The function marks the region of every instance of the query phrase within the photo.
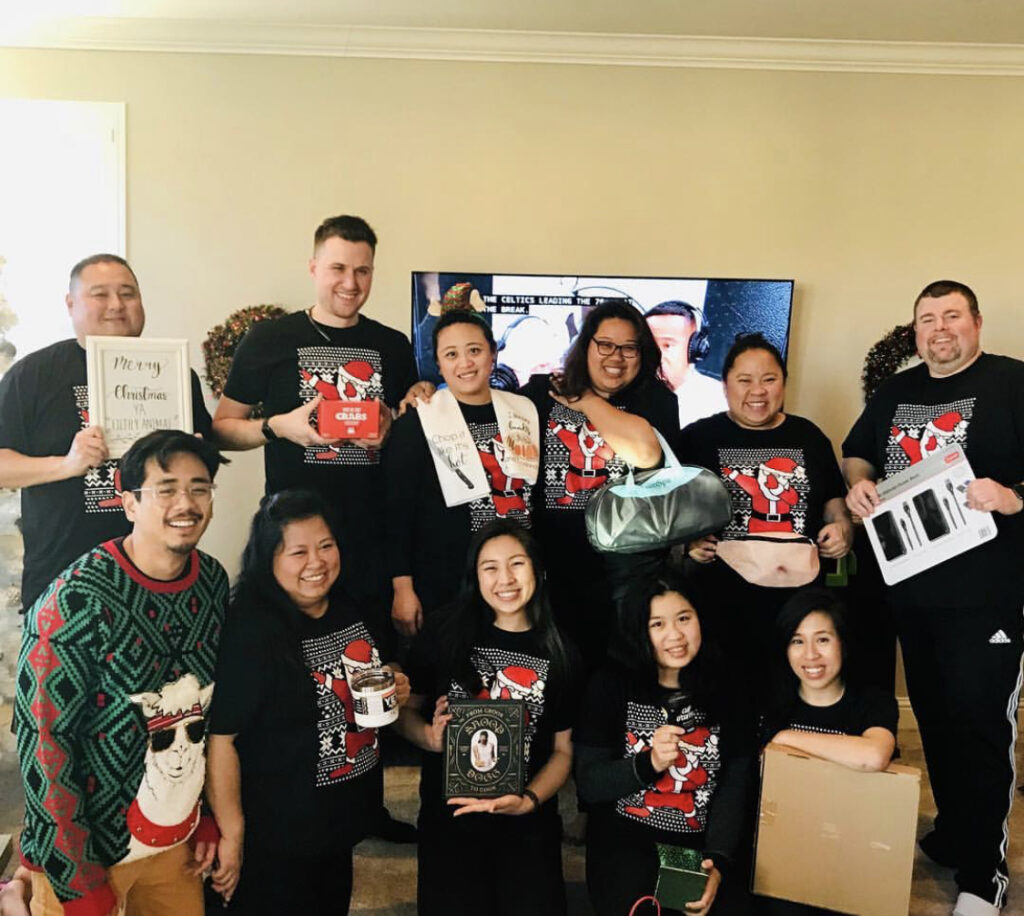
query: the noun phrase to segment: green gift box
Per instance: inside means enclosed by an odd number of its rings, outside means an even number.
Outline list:
[[[704,894],[708,874],[701,866],[704,856],[699,850],[663,844],[657,844],[659,867],[655,896],[661,905],[673,909],[684,910],[686,904],[699,900]]]

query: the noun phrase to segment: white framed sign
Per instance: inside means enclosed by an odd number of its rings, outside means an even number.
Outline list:
[[[190,372],[187,340],[104,336],[86,336],[87,376],[90,424],[102,428],[111,459],[121,457],[135,440],[156,429],[179,429],[193,433]]]

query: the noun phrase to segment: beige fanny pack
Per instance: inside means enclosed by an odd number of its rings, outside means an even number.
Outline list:
[[[808,538],[795,533],[780,532],[770,535],[750,535],[737,539],[722,539],[717,546],[716,555],[747,582],[755,585],[769,587],[798,587],[812,582],[818,575],[820,568],[819,556],[816,544]]]

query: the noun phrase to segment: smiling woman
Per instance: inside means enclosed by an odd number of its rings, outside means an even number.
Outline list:
[[[760,334],[739,335],[724,360],[723,373],[728,410],[688,425],[673,442],[679,460],[704,467],[719,475],[729,492],[733,517],[722,530],[688,544],[689,557],[700,565],[696,576],[716,612],[723,616],[737,635],[729,647],[741,679],[745,681],[751,698],[762,697],[770,659],[763,648],[769,642],[772,621],[780,606],[800,587],[822,579],[822,561],[845,556],[852,543],[852,524],[844,502],[845,488],[831,444],[815,423],[784,411],[787,371],[778,349]]]
[[[625,475],[630,464],[639,469],[656,467],[663,458],[654,429],[667,437],[678,432],[676,397],[656,378],[661,356],[642,314],[626,302],[613,301],[591,308],[566,359],[563,374],[535,375],[521,390],[537,407],[543,433],[541,460],[545,472],[539,477],[537,511],[543,517],[537,528],[549,561],[554,606],[561,625],[582,650],[588,668],[594,668],[604,656],[613,616],[613,594],[635,573],[637,557],[610,566],[612,561],[596,554],[586,539],[584,516],[589,500],[600,487]]]
[[[763,740],[784,744],[858,770],[876,771],[886,768],[895,748],[898,711],[895,698],[876,689],[847,684],[847,615],[841,602],[827,589],[809,588],[796,593],[781,609],[773,633],[773,701],[763,728]]]
[[[470,311],[452,308],[442,316],[433,329],[435,355],[446,386],[396,421],[384,460],[388,489],[388,557],[394,589],[392,616],[399,630],[411,635],[418,631],[424,619],[455,596],[462,573],[462,563],[471,535],[493,519],[508,519],[529,528],[531,520],[533,484],[537,482],[540,439],[536,409],[526,398],[490,388],[496,346],[490,326]]]
[[[418,908],[420,913],[469,913],[499,887],[502,900],[489,908],[497,913],[561,916],[566,910],[560,847],[561,827],[556,794],[569,777],[572,756],[571,729],[579,686],[576,654],[564,642],[552,617],[539,549],[531,534],[512,521],[498,519],[474,535],[466,554],[458,599],[429,620],[410,652],[408,670],[414,694],[398,720],[402,734],[425,751],[420,787]],[[445,730],[449,720],[447,700],[472,698],[522,703],[524,707],[526,786],[522,793],[491,798],[445,797],[443,774]],[[452,863],[471,862],[474,867],[462,870],[457,881],[437,880]],[[483,747],[473,749],[481,769],[494,766]]]
[[[361,602],[358,607],[339,585],[342,560],[329,511],[317,494],[299,490],[287,490],[264,498],[255,516],[225,626],[217,664],[217,690],[211,715],[207,792],[222,835],[212,884],[234,911],[243,914],[347,912],[352,880],[352,846],[362,838],[383,804],[378,730],[357,725],[350,681],[362,672],[381,665],[380,636],[371,626],[377,616]],[[408,698],[408,679],[396,669],[395,685],[399,704]],[[265,876],[284,867],[290,881],[267,883]]]
[[[702,852],[707,881],[702,896],[686,902],[687,913],[748,913],[748,895],[737,859],[752,781],[754,752],[753,729],[720,656],[716,634],[694,605],[689,586],[672,574],[660,573],[637,580],[628,592],[618,619],[616,662],[593,675],[576,732],[576,778],[581,796],[590,806],[587,843],[587,885],[592,905],[600,916],[620,916],[640,898],[654,893],[658,870],[657,843],[685,847]]]

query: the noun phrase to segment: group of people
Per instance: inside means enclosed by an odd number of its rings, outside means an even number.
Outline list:
[[[490,385],[497,347],[489,325],[472,309],[447,307],[431,332],[442,388],[419,382],[408,339],[360,313],[371,291],[377,237],[362,218],[328,218],[313,237],[313,308],[256,324],[241,342],[213,419],[194,395],[194,435],[168,429],[144,436],[115,464],[86,412],[85,335],[139,335],[144,319],[137,279],[123,258],[97,254],[73,268],[67,302],[76,337],[23,358],[0,381],[0,485],[22,488],[25,627],[14,717],[27,801],[20,877],[0,894],[0,907],[19,905],[30,881],[33,913],[201,913],[203,876],[237,913],[346,912],[352,889],[352,849],[383,817],[382,736],[357,723],[351,681],[366,670],[390,666],[400,712],[393,729],[422,752],[418,830],[418,899],[421,913],[468,912],[486,904],[505,913],[565,913],[558,792],[572,777],[586,821],[587,887],[595,910],[618,916],[655,888],[658,842],[699,850],[708,879],[690,913],[789,912],[781,901],[754,901],[748,891],[758,746],[771,739],[861,770],[884,769],[895,751],[897,710],[892,692],[847,678],[850,616],[823,583],[823,561],[843,557],[853,545],[853,516],[869,517],[880,502],[875,484],[950,443],[963,447],[975,473],[966,505],[995,515],[998,537],[889,591],[939,814],[922,849],[957,872],[957,916],[998,913],[1007,895],[1006,826],[1014,785],[1013,748],[1023,634],[1024,573],[1014,560],[1024,543],[1024,363],[980,352],[981,318],[973,292],[958,282],[931,283],[913,306],[921,365],[893,376],[871,399],[844,444],[842,473],[827,437],[810,421],[784,411],[787,365],[771,342],[757,333],[739,336],[723,362],[724,411],[680,428],[666,329],[690,318],[682,302],[648,316],[619,301],[588,310],[559,372],[532,377],[516,394]],[[585,507],[603,484],[664,461],[665,442],[681,460],[716,472],[729,492],[733,513],[725,528],[679,548],[620,558],[596,553],[585,538]],[[525,787],[521,795],[445,798],[442,752],[453,698],[523,703]],[[264,447],[267,482],[233,588],[217,562],[196,548],[211,516],[221,451]],[[379,400],[381,427],[374,438],[333,441],[316,428],[322,401]],[[963,756],[948,754],[949,722],[970,754],[973,789],[963,791]]]

